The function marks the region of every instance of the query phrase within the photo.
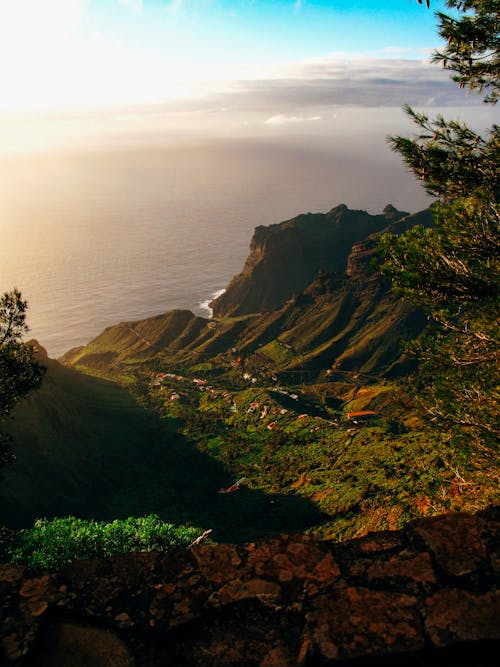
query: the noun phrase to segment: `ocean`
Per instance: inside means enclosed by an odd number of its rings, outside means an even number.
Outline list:
[[[178,308],[189,309],[199,315],[210,317],[208,303],[242,268],[255,226],[280,222],[306,211],[326,211],[340,203],[378,213],[389,202],[404,210],[414,211],[425,207],[429,199],[388,149],[358,155],[349,148],[308,141],[212,141],[181,145],[33,156],[0,158],[0,292],[18,287],[29,302],[29,337],[36,338],[54,358],[75,346],[86,343],[110,324],[140,319]]]

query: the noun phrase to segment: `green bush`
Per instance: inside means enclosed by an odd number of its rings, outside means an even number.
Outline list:
[[[32,528],[21,530],[16,541],[9,554],[11,562],[24,565],[37,570],[52,570],[61,568],[75,560],[104,558],[114,553],[122,553],[134,551],[167,551],[175,547],[187,547],[203,532],[199,528],[187,526],[177,526],[161,521],[157,515],[149,515],[145,517],[133,517],[106,523],[72,517],[55,518],[51,520],[43,519],[37,520]]]

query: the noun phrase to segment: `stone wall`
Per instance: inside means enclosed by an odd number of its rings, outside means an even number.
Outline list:
[[[0,565],[0,664],[50,667],[70,665],[159,667],[165,665],[260,665],[264,667],[327,664],[374,665],[472,665],[476,667],[497,665],[500,646],[500,597],[496,589],[500,567],[500,508],[492,508],[476,515],[451,514],[413,522],[404,531],[373,533],[364,538],[339,544],[322,542],[306,536],[283,536],[241,546],[227,544],[198,546],[189,552],[125,554],[101,561],[78,562],[58,573],[32,576],[21,567]]]

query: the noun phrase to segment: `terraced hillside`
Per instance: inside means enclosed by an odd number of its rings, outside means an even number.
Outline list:
[[[383,216],[376,216],[376,231],[358,240],[338,259],[344,270],[326,272],[316,265],[314,276],[273,310],[203,319],[187,311],[173,311],[144,320],[113,325],[87,345],[67,352],[62,359],[66,369],[52,361],[46,391],[32,397],[14,421],[20,456],[3,497],[5,508],[22,496],[23,517],[40,511],[69,513],[85,507],[86,515],[104,519],[157,512],[165,520],[213,529],[215,538],[236,541],[274,532],[308,530],[327,538],[349,538],[374,530],[402,527],[411,518],[452,510],[475,510],[500,500],[494,480],[476,458],[422,421],[413,399],[415,379],[405,380],[413,366],[403,353],[402,342],[418,335],[427,323],[421,312],[395,297],[374,267],[378,237],[386,229],[397,234],[415,224],[430,224],[430,211],[406,217],[388,208]],[[305,216],[271,230],[273,253],[279,246],[280,235],[303,238],[304,226],[311,225],[311,239],[319,228],[332,223],[323,216]],[[373,231],[373,215],[336,208],[337,226],[360,217]],[[59,508],[45,504],[51,492],[37,478],[40,472],[46,480],[60,479]],[[237,492],[218,494],[243,477]],[[123,389],[102,379],[120,383],[134,395],[134,402]],[[264,242],[262,262],[270,269]],[[46,438],[39,438],[49,423],[52,430]],[[30,492],[26,480],[30,474],[34,484]],[[240,284],[249,278],[245,268]]]
[[[376,251],[376,239],[383,230],[403,231],[413,224],[430,224],[430,215],[428,211],[387,223],[403,214],[387,208],[385,216],[370,216],[363,212],[350,212],[343,207],[338,207],[326,216],[312,216],[307,225],[301,217],[277,226],[272,233],[272,254],[284,236],[284,254],[292,232],[296,232],[294,246],[302,241],[305,229],[310,229],[311,235],[322,248],[322,262],[327,250],[339,265],[346,264],[343,272],[328,273],[322,270],[317,255],[308,256],[309,244],[302,248],[306,263],[311,266],[315,263],[316,276],[308,283],[304,272],[300,285],[301,291],[294,293],[281,307],[266,312],[226,317],[214,317],[210,322],[187,311],[175,311],[137,322],[127,322],[110,327],[86,346],[72,350],[62,357],[63,363],[91,370],[127,374],[126,368],[155,358],[190,366],[203,361],[216,362],[221,369],[234,362],[234,351],[252,368],[271,368],[275,372],[308,371],[317,376],[333,370],[355,370],[379,375],[398,374],[409,370],[402,352],[402,341],[416,336],[425,324],[424,316],[392,294],[387,283],[372,266]],[[378,228],[376,232],[349,247],[348,253],[342,245],[339,258],[337,245],[325,249],[323,236],[319,232],[334,219],[334,230],[347,228],[352,217],[356,222],[357,235],[362,230]],[[275,265],[264,244],[261,248],[261,263],[276,267],[267,269],[266,283],[269,293],[273,291],[283,270],[283,265]],[[247,270],[248,265],[255,262],[255,246],[237,283],[253,284]],[[235,288],[229,285],[227,295],[234,294]]]

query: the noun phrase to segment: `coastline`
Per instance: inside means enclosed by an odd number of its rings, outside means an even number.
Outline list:
[[[203,317],[208,317],[208,319],[211,319],[213,315],[213,310],[209,304],[214,300],[221,296],[226,290],[226,288],[222,288],[213,292],[212,292],[210,296],[204,301],[200,302],[197,306],[197,310],[201,311],[203,312],[199,315]]]

